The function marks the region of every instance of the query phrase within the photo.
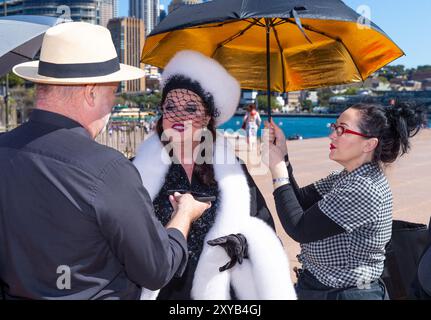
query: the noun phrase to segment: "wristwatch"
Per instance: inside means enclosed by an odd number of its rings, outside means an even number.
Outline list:
[[[273,185],[277,184],[278,183],[290,184],[290,179],[288,177],[284,177],[282,178],[277,178],[273,179]]]

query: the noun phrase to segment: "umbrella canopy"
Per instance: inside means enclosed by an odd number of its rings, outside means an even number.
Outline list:
[[[60,18],[44,16],[18,15],[12,16],[0,17],[0,76],[1,76],[7,73],[17,64],[32,60],[41,47],[44,34],[47,29],[59,23],[65,22],[66,20]]]
[[[362,81],[375,71],[403,55],[403,51],[377,26],[370,21],[369,26],[358,23],[362,18],[340,0],[215,0],[206,3],[181,7],[168,15],[152,32],[147,39],[142,54],[142,62],[163,68],[176,52],[185,49],[196,50],[219,61],[241,84],[241,88],[285,92]]]

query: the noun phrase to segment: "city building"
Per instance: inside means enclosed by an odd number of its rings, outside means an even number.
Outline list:
[[[293,92],[288,92],[287,94],[286,105],[287,103],[290,107],[295,108],[299,107],[304,100],[305,98],[305,91],[291,91]]]
[[[6,3],[6,7],[7,15],[12,15],[23,14],[23,0],[0,0],[0,16],[4,16],[5,8],[5,1]]]
[[[318,103],[318,92],[316,91],[308,91],[307,93],[306,100],[310,100],[313,106],[316,106]]]
[[[164,5],[160,5],[159,18],[159,23],[166,17],[167,13],[165,9],[165,6]]]
[[[145,24],[145,28],[146,34],[149,34],[154,28],[157,24],[159,18],[160,4],[159,0],[129,0],[129,16],[143,20]]]
[[[241,91],[240,106],[245,107],[252,103],[256,103],[256,99],[258,94],[258,91],[254,90],[245,89]]]
[[[145,38],[145,29],[143,20],[131,17],[124,17],[122,18],[115,18],[110,20],[107,26],[111,33],[114,44],[115,45],[120,62],[126,64],[134,66],[143,69],[145,66],[140,62],[141,54],[144,44]],[[144,92],[145,90],[145,78],[135,80],[122,82],[119,91],[123,93]]]
[[[113,18],[115,18],[119,17],[119,1],[117,0],[112,0],[113,6]]]
[[[201,0],[172,0],[168,7],[168,12],[170,13],[175,10],[184,5],[191,5],[203,3],[203,1]]]
[[[115,16],[116,11],[118,16],[118,4],[117,0],[43,0],[45,1],[35,0],[0,0],[0,16],[4,15],[6,1],[6,11],[7,15],[15,15],[17,14],[34,15],[60,16],[71,19],[74,21],[82,21],[94,24],[98,24],[106,26],[108,21]]]
[[[145,70],[146,90],[148,93],[155,92],[159,92],[160,88],[161,76],[159,68],[149,65],[145,65],[144,72]]]
[[[100,16],[99,24],[105,27],[107,27],[108,23],[110,19],[114,18],[114,1],[112,0],[100,0],[98,2],[99,18]]]

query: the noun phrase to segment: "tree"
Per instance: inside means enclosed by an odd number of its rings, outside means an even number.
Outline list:
[[[431,71],[431,65],[421,65],[423,66],[418,66],[417,69],[418,72],[427,72]]]
[[[358,90],[359,89],[354,87],[350,87],[344,91],[344,95],[353,96],[351,95],[356,95]]]
[[[319,105],[324,106],[328,106],[329,104],[329,99],[335,95],[330,88],[323,88],[318,91]]]
[[[259,110],[263,110],[264,111],[268,110],[268,104],[267,100],[268,100],[266,95],[258,95],[257,98],[257,102]],[[273,96],[271,96],[271,108],[272,110],[276,109],[280,109],[282,107],[278,100]]]
[[[142,103],[146,108],[151,109],[156,109],[160,106],[161,100],[161,94],[158,92],[151,94],[142,96]]]
[[[14,73],[10,72],[9,75],[9,88],[21,87],[25,84],[25,80],[15,75]],[[6,77],[7,76],[4,76],[0,78],[0,82],[1,84],[5,83]]]
[[[313,105],[312,101],[307,99],[308,100],[304,100],[302,104],[302,108],[307,111],[310,112],[312,111]]]
[[[388,79],[386,77],[380,76],[378,78],[380,82],[385,83],[389,83]]]
[[[153,110],[158,108],[160,104],[161,100],[161,95],[158,91],[150,94],[131,95],[133,94],[124,93],[120,94],[121,95],[117,97],[117,101],[119,104],[132,106],[137,107],[142,107]]]

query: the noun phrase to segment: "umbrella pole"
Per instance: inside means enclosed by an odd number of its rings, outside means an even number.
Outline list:
[[[271,103],[271,94],[270,90],[271,86],[270,73],[270,24],[271,20],[267,18],[265,18],[266,30],[266,49],[267,79],[267,93],[268,117],[268,121],[271,121],[272,116]]]

